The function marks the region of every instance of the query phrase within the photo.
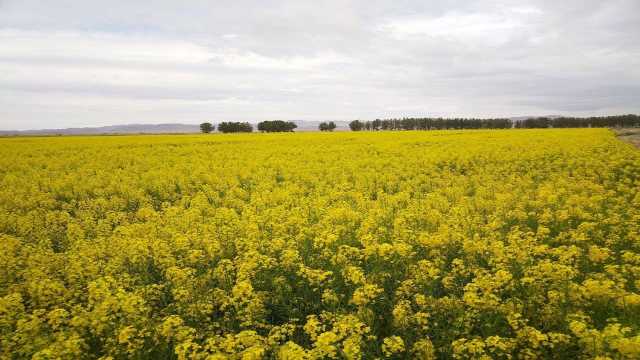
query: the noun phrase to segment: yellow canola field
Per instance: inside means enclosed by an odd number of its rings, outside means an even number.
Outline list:
[[[14,138],[0,139],[0,358],[71,359],[302,359],[563,358],[640,359],[640,152],[603,129],[545,130],[466,131]]]

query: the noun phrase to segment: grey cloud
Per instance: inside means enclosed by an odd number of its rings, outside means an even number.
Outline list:
[[[498,116],[559,113],[573,115],[640,112],[640,24],[635,17],[640,11],[640,3],[634,0],[565,0],[495,1],[333,0],[319,2],[238,0],[218,1],[193,0],[186,3],[169,0],[127,1],[61,0],[56,2],[31,0],[0,0],[0,115],[0,128],[55,127],[112,123],[173,121],[199,122],[203,117],[236,120],[258,120],[270,117],[348,120],[352,118],[431,115],[452,116]]]

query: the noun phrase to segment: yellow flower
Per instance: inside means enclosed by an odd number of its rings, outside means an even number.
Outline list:
[[[404,342],[402,338],[398,336],[392,336],[386,338],[383,340],[382,349],[383,354],[387,357],[390,357],[397,354],[405,352],[405,347]]]
[[[358,306],[365,306],[375,299],[375,298],[384,291],[375,285],[371,284],[366,284],[361,287],[357,288],[354,292],[351,301],[352,303]]]
[[[558,354],[564,358],[637,359],[639,355],[640,267],[640,152],[618,140],[609,129],[467,129],[448,131],[397,131],[278,134],[247,134],[0,138],[0,358],[88,358],[267,359],[388,358],[533,359]],[[419,120],[395,119],[383,123],[396,129]],[[476,120],[460,120],[455,124],[474,124]]]
[[[318,336],[314,344],[314,352],[321,357],[336,358],[337,354],[337,349],[336,344],[340,339],[334,332],[329,331],[323,333]]]
[[[304,348],[293,342],[289,341],[284,345],[280,347],[277,354],[277,358],[280,360],[295,360],[302,359],[300,360],[309,359],[309,355],[307,353]]]

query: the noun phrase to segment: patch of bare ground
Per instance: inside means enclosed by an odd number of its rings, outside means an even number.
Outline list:
[[[638,148],[640,148],[640,128],[624,128],[620,129],[616,129],[612,130],[617,134],[615,135],[621,140],[632,144]]]

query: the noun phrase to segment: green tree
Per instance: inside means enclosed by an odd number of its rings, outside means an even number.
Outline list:
[[[250,123],[246,122],[223,122],[218,125],[218,131],[225,133],[248,132],[253,132],[253,127]]]
[[[273,120],[271,121],[263,121],[258,124],[258,130],[262,132],[292,132],[297,126],[296,124],[290,121]]]
[[[207,122],[200,124],[200,129],[202,133],[210,133],[215,129],[213,125],[211,123]]]
[[[352,131],[360,131],[364,129],[365,125],[362,121],[358,120],[354,120],[349,123],[349,127],[351,130]]]
[[[318,127],[320,131],[332,131],[337,127],[335,123],[332,121],[328,122],[321,122]]]

